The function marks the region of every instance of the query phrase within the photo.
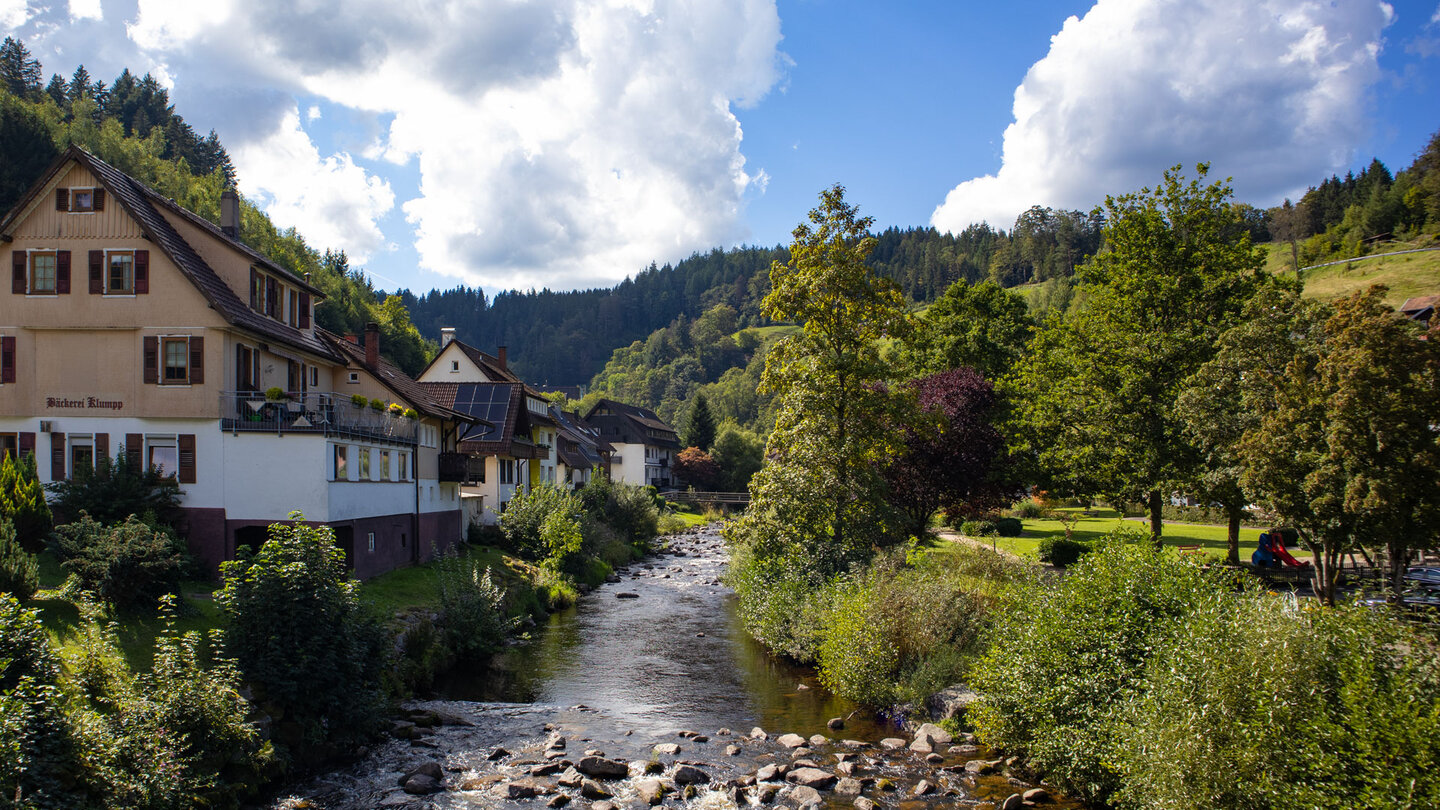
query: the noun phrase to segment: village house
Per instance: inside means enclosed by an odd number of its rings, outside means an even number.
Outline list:
[[[195,555],[212,570],[242,545],[259,545],[268,525],[299,509],[307,521],[331,526],[357,576],[364,577],[429,558],[434,548],[448,548],[463,535],[459,483],[465,474],[454,444],[476,421],[449,408],[380,356],[379,329],[369,327],[363,341],[326,333],[315,325],[314,308],[324,297],[310,282],[240,242],[238,200],[231,191],[222,198],[219,228],[78,147],[70,147],[49,167],[27,194],[0,222],[0,241],[11,256],[12,288],[0,312],[0,452],[36,453],[42,482],[62,480],[102,459],[123,455],[133,464],[158,466],[181,483],[182,531]]]
[[[673,459],[680,449],[677,433],[651,410],[602,398],[589,409],[584,418],[613,449],[610,459],[610,473],[615,480],[663,489],[674,487],[671,469]]]

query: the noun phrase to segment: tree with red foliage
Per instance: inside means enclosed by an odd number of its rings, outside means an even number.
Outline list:
[[[906,450],[884,469],[891,504],[905,515],[912,535],[924,533],[932,514],[940,508],[955,512],[978,512],[998,508],[1018,497],[1022,488],[1004,479],[1005,457],[1003,438],[990,421],[996,402],[993,385],[972,368],[962,367],[910,381],[921,411],[930,417],[905,432]]]
[[[720,470],[718,465],[709,454],[697,447],[690,447],[681,451],[673,462],[672,468],[675,475],[697,489],[713,491],[719,477]]]

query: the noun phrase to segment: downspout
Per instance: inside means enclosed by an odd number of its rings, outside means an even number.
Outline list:
[[[410,458],[414,504],[412,515],[412,536],[414,540],[411,551],[412,559],[412,564],[418,564],[419,560],[421,538],[419,528],[420,500],[420,484],[418,476],[418,454],[420,446],[417,431],[417,440],[410,453]]]

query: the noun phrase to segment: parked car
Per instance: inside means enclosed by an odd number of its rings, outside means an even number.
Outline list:
[[[1416,566],[1408,569],[1404,577],[1407,582],[1431,591],[1440,591],[1440,567],[1428,566]]]

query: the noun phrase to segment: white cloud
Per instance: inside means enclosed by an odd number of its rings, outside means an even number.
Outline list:
[[[781,67],[779,18],[773,0],[491,0],[411,6],[380,0],[192,4],[183,0],[142,0],[129,37],[177,81],[173,97],[191,119],[212,121],[234,156],[244,186],[266,189],[269,213],[283,225],[296,225],[314,244],[332,244],[358,256],[402,235],[381,235],[377,221],[389,208],[390,189],[346,154],[322,156],[299,128],[298,97],[316,97],[336,106],[327,121],[365,119],[382,127],[380,137],[361,136],[360,160],[387,160],[374,171],[418,171],[419,195],[402,204],[423,268],[484,285],[568,287],[611,283],[647,265],[741,238],[743,194],[753,180],[745,170],[740,128],[730,106],[755,103],[775,86]],[[357,195],[363,202],[347,215],[340,203]],[[358,239],[358,244],[326,242],[331,238]],[[336,206],[316,205],[319,195]]]
[[[0,0],[0,29],[12,29],[17,28],[26,23],[30,16],[26,0]]]
[[[322,115],[321,111],[318,105],[312,105],[307,109],[306,116],[306,122],[313,122],[320,119]]]
[[[71,21],[90,20],[103,20],[103,11],[101,5],[101,0],[69,0],[68,9]]]
[[[345,154],[322,157],[308,135],[301,129],[298,108],[293,108],[282,118],[280,128],[263,140],[247,142],[229,150],[241,180],[241,193],[262,202],[267,212],[280,224],[294,226],[316,248],[343,248],[356,263],[363,263],[385,246],[385,239],[375,221],[394,207],[394,195],[389,183],[368,174]]]
[[[1327,3],[1299,0],[1101,0],[1082,18],[1070,17],[1051,41],[1050,53],[1032,66],[1014,95],[1014,120],[1004,133],[1002,165],[997,173],[966,181],[951,190],[931,218],[937,228],[956,231],[981,220],[1005,229],[1030,205],[1088,209],[1109,194],[1125,193],[1157,182],[1163,170],[1176,164],[1212,163],[1212,176],[1233,176],[1237,197],[1256,204],[1269,204],[1302,191],[1318,177],[1346,165],[1365,132],[1367,90],[1380,76],[1377,60],[1384,30],[1394,18],[1390,5],[1379,2]]]

